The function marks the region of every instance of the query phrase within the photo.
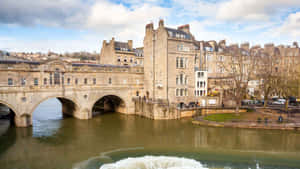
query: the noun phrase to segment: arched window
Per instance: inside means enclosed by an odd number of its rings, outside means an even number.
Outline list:
[[[136,91],[136,96],[139,96],[139,91]]]
[[[47,78],[44,78],[44,85],[47,85]]]
[[[112,79],[110,77],[108,80],[109,85],[110,84],[112,84]]]
[[[59,85],[60,83],[60,74],[59,69],[56,69],[54,73],[54,84],[55,84]]]

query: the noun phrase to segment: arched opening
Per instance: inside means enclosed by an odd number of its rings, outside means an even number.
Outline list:
[[[8,128],[9,126],[13,126],[15,125],[15,121],[14,121],[16,113],[7,105],[3,103],[0,103],[0,126],[3,130],[3,128]]]
[[[126,106],[124,101],[119,97],[114,95],[108,95],[99,99],[93,106],[92,110],[92,114],[93,116],[106,113],[113,113],[115,112],[124,113],[125,111]]]
[[[58,98],[49,98],[41,102],[35,107],[33,112],[32,115],[33,136],[37,137],[44,136],[51,136],[57,132],[59,130],[63,123],[67,123],[66,122],[65,118],[72,116],[74,116],[75,112],[78,108],[77,104],[71,100],[66,98],[60,97],[56,97]]]

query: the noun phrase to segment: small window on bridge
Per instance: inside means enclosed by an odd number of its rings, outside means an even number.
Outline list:
[[[26,79],[25,78],[21,78],[21,85],[24,86],[26,85]]]
[[[87,78],[84,79],[84,84],[87,84]]]
[[[50,73],[50,79],[49,82],[50,80],[50,85],[52,85],[52,73]]]
[[[34,85],[37,86],[38,86],[38,78],[34,78]]]
[[[93,83],[95,86],[96,82],[96,78],[93,79]]]
[[[13,79],[12,78],[8,78],[8,85],[11,86],[13,85]]]
[[[44,78],[44,85],[47,85],[47,78]]]
[[[54,71],[54,84],[58,84],[59,86],[60,82],[60,74],[59,69],[56,69],[55,73]]]

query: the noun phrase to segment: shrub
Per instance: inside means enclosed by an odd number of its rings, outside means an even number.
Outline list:
[[[262,120],[259,116],[257,119],[257,123],[261,123],[261,119]]]

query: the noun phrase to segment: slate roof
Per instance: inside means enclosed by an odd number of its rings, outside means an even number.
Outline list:
[[[0,60],[0,64],[18,64],[22,63],[36,65],[40,65],[40,62],[32,61],[18,60]]]
[[[121,50],[123,48],[124,49],[128,49],[129,52],[130,50],[127,42],[123,42],[115,41],[114,44],[116,50]]]
[[[176,34],[181,34],[185,35],[185,39],[192,40],[192,38],[191,34],[189,34],[181,30],[170,28],[166,28],[168,27],[164,28],[169,32],[172,32],[172,37],[176,38]]]
[[[107,67],[122,68],[128,68],[131,66],[121,65],[117,65],[103,64],[98,64],[84,63],[72,63],[72,66],[76,66],[78,67],[82,66],[97,67]]]

